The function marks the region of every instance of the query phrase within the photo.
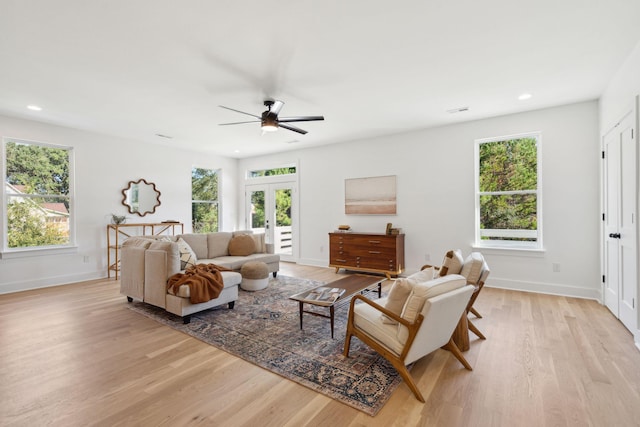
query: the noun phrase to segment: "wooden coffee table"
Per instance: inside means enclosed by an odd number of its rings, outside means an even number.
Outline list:
[[[300,328],[303,329],[303,313],[307,313],[313,315],[330,319],[331,327],[331,337],[334,338],[334,310],[336,306],[349,302],[351,297],[357,293],[363,293],[366,291],[377,291],[379,299],[381,296],[381,283],[386,280],[386,277],[378,277],[369,275],[355,274],[321,286],[319,287],[336,288],[346,289],[345,291],[335,302],[331,303],[305,300],[306,296],[317,288],[311,289],[288,297],[293,300],[298,301],[300,313]],[[304,309],[305,304],[313,305],[319,307],[329,307],[329,315]]]

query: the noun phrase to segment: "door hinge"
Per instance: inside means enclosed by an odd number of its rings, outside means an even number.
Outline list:
[[[602,159],[605,159],[605,151],[602,151]]]
[[[603,213],[602,216],[602,221],[605,221],[605,213]]]
[[[607,282],[605,280],[605,275],[602,275],[602,283],[603,283]]]

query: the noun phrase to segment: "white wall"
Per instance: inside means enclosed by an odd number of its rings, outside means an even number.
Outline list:
[[[106,225],[110,220],[111,213],[128,216],[128,223],[157,222],[168,219],[178,220],[185,223],[185,232],[191,232],[191,170],[193,166],[222,170],[222,227],[229,230],[236,229],[237,208],[238,202],[236,195],[237,160],[174,148],[149,144],[37,122],[0,116],[0,137],[10,137],[75,147],[75,190],[77,253],[68,255],[35,256],[0,260],[0,293],[4,293],[104,277],[107,275],[106,242]],[[142,217],[130,214],[122,204],[122,190],[130,180],[137,180],[141,178],[154,183],[161,194],[161,206],[157,208],[156,213]],[[86,255],[89,262],[83,262]]]
[[[611,80],[601,98],[600,105],[600,130],[601,136],[605,134],[627,113],[633,110],[636,98],[640,93],[640,41],[622,66]],[[637,326],[634,332],[634,339],[637,347],[640,348],[640,330]],[[639,120],[637,116],[638,112],[636,110],[636,134],[638,129]],[[636,265],[640,265],[640,251],[639,251]],[[639,282],[636,296],[640,296],[640,284]],[[640,317],[636,324],[640,327]],[[640,191],[640,180],[637,187]],[[640,159],[635,163],[640,165]],[[637,239],[640,241],[640,234]],[[638,135],[635,140],[638,141]],[[640,156],[640,150],[638,152]]]
[[[425,262],[425,255],[429,254],[431,263],[439,264],[445,252],[452,248],[461,248],[465,255],[469,253],[474,240],[474,139],[537,131],[542,131],[542,161],[544,232],[544,253],[538,255],[483,251],[492,270],[487,286],[500,287],[600,299],[599,252],[598,103],[593,101],[402,134],[302,150],[240,161],[238,171],[240,177],[248,166],[279,164],[298,161],[300,178],[300,263],[324,266],[328,265],[328,234],[340,224],[350,224],[354,231],[384,232],[387,221],[402,228],[406,235],[405,253],[408,272],[417,271]],[[398,214],[394,216],[361,216],[344,214],[344,179],[349,178],[397,174],[398,196]],[[553,272],[552,263],[560,263],[560,272]],[[242,206],[240,222],[244,213]]]

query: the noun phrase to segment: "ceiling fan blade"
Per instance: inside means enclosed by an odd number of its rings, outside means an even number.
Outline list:
[[[324,116],[294,116],[292,117],[288,117],[278,118],[279,123],[280,122],[286,122],[284,123],[291,122],[312,121],[319,121],[324,120]]]
[[[284,104],[284,102],[278,100],[274,100],[274,104],[271,106],[270,111],[276,115],[278,115],[280,111]]]
[[[223,123],[219,124],[220,126],[229,125],[245,124],[250,123],[258,123],[261,121],[259,120],[254,120],[250,121],[237,122],[227,123]]]
[[[220,105],[219,106],[219,107],[232,111],[247,115],[260,119],[262,117],[253,114],[238,110]]]
[[[308,133],[308,132],[304,130],[293,126],[287,125],[280,123],[278,123],[278,127],[290,130],[301,134],[304,134]]]

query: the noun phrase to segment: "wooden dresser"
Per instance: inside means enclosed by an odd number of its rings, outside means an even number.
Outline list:
[[[366,272],[383,273],[389,278],[393,275],[399,275],[404,269],[404,234],[390,235],[379,233],[345,233],[335,232],[329,233],[330,247],[330,267],[335,267],[337,273],[340,268]]]

